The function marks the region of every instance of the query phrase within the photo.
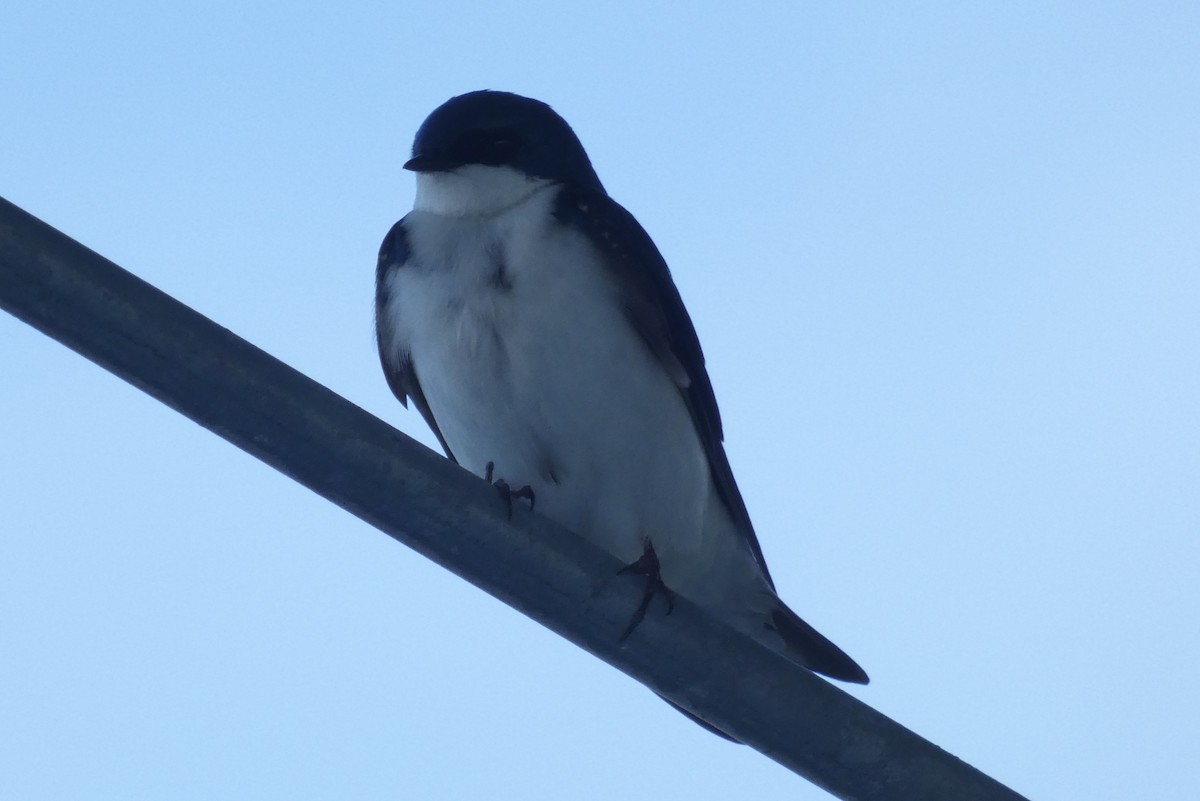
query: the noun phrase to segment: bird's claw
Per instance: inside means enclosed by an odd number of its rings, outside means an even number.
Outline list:
[[[633,573],[645,576],[645,583],[642,599],[626,627],[620,636],[618,642],[624,642],[643,620],[651,602],[656,594],[662,594],[668,605],[667,614],[672,614],[674,607],[674,593],[664,584],[662,580],[659,560],[651,542],[648,538],[645,543],[643,555],[634,562],[622,568],[617,574]]]
[[[494,462],[489,461],[485,467],[485,480],[492,484],[500,494],[506,505],[508,519],[512,519],[513,499],[515,498],[528,500],[530,510],[533,511],[535,504],[535,494],[531,486],[526,485],[514,491],[505,479],[494,479]]]

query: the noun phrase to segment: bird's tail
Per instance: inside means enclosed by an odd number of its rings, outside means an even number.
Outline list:
[[[865,685],[870,681],[865,671],[841,649],[798,616],[780,600],[776,599],[776,605],[770,612],[770,626],[780,637],[789,656],[808,669],[834,679]]]

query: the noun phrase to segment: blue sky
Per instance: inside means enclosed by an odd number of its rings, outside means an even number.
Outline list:
[[[371,310],[375,251],[386,229],[412,205],[413,179],[399,168],[423,116],[451,95],[488,86],[545,99],[575,126],[610,193],[639,217],[668,259],[700,334],[725,420],[729,454],[783,597],[865,666],[874,683],[851,693],[1032,798],[1171,798],[1194,792],[1200,556],[1200,8],[1190,3],[790,4],[733,12],[724,6],[485,4],[104,4],[17,3],[6,6],[0,194],[431,446],[421,420],[391,399],[373,353]],[[827,798],[765,757],[705,734],[631,681],[12,318],[0,316],[0,720],[0,798]]]

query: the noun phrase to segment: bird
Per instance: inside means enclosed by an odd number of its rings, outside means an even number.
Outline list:
[[[831,678],[865,685],[869,677],[855,661],[791,610],[779,597],[724,448],[721,418],[697,334],[661,252],[634,216],[607,194],[578,136],[564,119],[544,102],[504,91],[479,90],[452,97],[429,114],[417,131],[405,169],[416,174],[414,208],[388,231],[377,261],[375,310],[378,353],[389,388],[404,406],[415,405],[450,460],[534,505],[537,511],[596,544],[645,577],[644,597],[623,637],[637,624],[653,597],[680,595],[805,668]]]

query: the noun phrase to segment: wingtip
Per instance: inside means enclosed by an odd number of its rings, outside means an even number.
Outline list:
[[[836,676],[833,678],[838,678],[844,681],[861,685],[867,685],[871,682],[868,674],[856,663],[850,659],[852,670],[847,674],[841,677]]]
[[[790,654],[806,668],[827,677],[851,683],[866,685],[870,680],[868,674],[847,654],[780,602],[779,606],[771,613],[772,626],[782,639]]]

